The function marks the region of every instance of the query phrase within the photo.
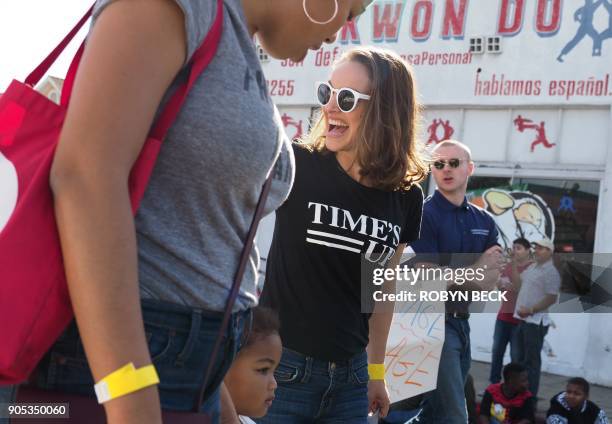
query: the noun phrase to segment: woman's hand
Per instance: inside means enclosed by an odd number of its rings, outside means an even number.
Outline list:
[[[368,397],[369,413],[374,413],[379,412],[379,416],[382,418],[386,417],[388,413],[390,404],[389,395],[387,390],[386,385],[384,380],[370,380],[368,383]]]

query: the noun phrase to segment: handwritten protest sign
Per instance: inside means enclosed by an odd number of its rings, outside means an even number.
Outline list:
[[[417,302],[406,303],[400,313],[395,313],[388,338],[385,365],[386,374],[385,378],[392,403],[432,390],[436,387],[439,360],[444,340],[444,315],[440,310],[439,303]]]

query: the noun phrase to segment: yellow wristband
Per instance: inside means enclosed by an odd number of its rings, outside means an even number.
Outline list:
[[[384,380],[385,373],[385,369],[384,364],[368,364],[368,369],[369,379],[372,380]]]
[[[105,377],[97,383],[94,387],[98,401],[101,404],[111,400],[159,383],[159,378],[153,365],[149,365],[139,369],[135,369],[133,362],[128,364]]]

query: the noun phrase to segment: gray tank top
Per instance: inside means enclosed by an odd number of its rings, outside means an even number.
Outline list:
[[[294,159],[289,140],[285,136],[278,112],[267,93],[266,82],[251,38],[248,32],[240,0],[224,0],[225,6],[222,37],[216,56],[193,87],[163,145],[148,187],[136,218],[141,296],[216,311],[223,311],[242,249],[266,175],[273,169],[274,180],[265,213],[273,212],[286,199],[294,178]],[[188,61],[208,32],[216,14],[216,2],[212,0],[175,0],[184,12]],[[257,305],[256,287],[260,255],[254,246],[234,310],[242,310]],[[118,0],[98,0],[94,12],[94,21],[108,4]],[[166,94],[162,105],[188,71],[184,67]]]

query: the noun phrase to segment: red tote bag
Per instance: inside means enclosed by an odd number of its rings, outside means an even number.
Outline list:
[[[83,44],[72,62],[65,80],[60,105],[55,104],[31,88],[38,82],[91,15],[91,8],[70,33],[23,83],[13,80],[6,91],[0,98],[0,385],[20,383],[25,380],[73,317],[65,276],[49,178],[55,150],[66,112],[74,79],[83,50]],[[136,213],[166,133],[172,124],[193,84],[215,55],[222,32],[223,5],[221,0],[217,0],[217,15],[210,31],[192,59],[189,77],[175,92],[156,121],[131,172],[129,182],[132,210]]]

